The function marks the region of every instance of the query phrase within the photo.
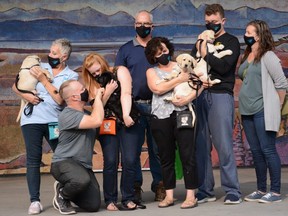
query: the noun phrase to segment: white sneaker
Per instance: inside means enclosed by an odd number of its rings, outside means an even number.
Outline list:
[[[35,201],[33,202],[32,202],[28,210],[28,214],[31,215],[38,214],[42,213],[40,212],[43,211],[43,207],[39,201]]]

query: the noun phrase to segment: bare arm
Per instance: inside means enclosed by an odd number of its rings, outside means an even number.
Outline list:
[[[36,96],[32,94],[27,93],[23,93],[19,91],[18,90],[15,85],[15,82],[12,87],[12,89],[17,95],[30,103],[34,105],[36,105],[40,103],[40,101],[39,97]]]
[[[123,66],[120,66],[118,67],[117,76],[121,86],[121,96],[120,101],[121,99],[121,104],[123,116],[123,119],[126,127],[127,126],[128,127],[134,124],[134,122],[130,115],[132,104],[132,79],[130,74],[127,68]]]
[[[104,112],[102,100],[102,96],[104,92],[104,89],[102,88],[100,89],[98,89],[93,106],[92,113],[89,115],[84,115],[79,125],[79,129],[87,129],[100,127],[100,126],[102,123],[104,116]]]
[[[148,86],[152,92],[158,95],[161,95],[173,89],[174,87],[183,82],[185,82],[189,80],[189,74],[187,73],[180,73],[178,77],[175,78],[168,81],[162,82],[158,84],[155,83],[159,80],[161,80],[160,79],[156,73],[155,69],[153,68],[151,68],[147,70],[146,74]]]
[[[39,67],[35,67],[37,66],[30,68],[30,73],[40,82],[41,82],[48,92],[53,99],[58,105],[62,105],[64,102],[64,101],[60,96],[58,92],[58,89],[49,82],[47,78],[42,71],[42,70],[46,70]]]
[[[175,106],[182,106],[186,105],[191,102],[197,97],[195,96],[199,96],[204,89],[204,87],[200,87],[199,91],[198,89],[198,94],[196,91],[192,91],[188,96],[179,96],[173,99],[172,102]]]

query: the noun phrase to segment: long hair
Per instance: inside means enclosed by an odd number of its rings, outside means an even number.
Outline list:
[[[96,80],[95,77],[92,76],[88,70],[95,62],[97,62],[99,63],[101,68],[101,72],[108,71],[109,71],[109,66],[107,62],[104,58],[104,57],[97,53],[93,52],[93,53],[88,54],[85,58],[83,62],[82,69],[82,76],[85,86],[89,93],[89,95],[93,96],[93,97],[95,96],[94,93],[95,88],[99,88],[99,85]]]
[[[265,21],[259,20],[254,20],[250,22],[249,22],[246,27],[250,26],[254,26],[255,28],[256,35],[259,37],[259,44],[256,56],[255,55],[254,63],[256,63],[260,62],[261,58],[267,51],[274,50],[275,47],[273,37],[268,25],[267,24]],[[243,63],[248,57],[252,50],[251,51],[251,46],[247,46],[244,52],[243,59],[242,57],[241,63]]]

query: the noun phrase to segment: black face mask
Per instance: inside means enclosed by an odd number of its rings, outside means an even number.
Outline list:
[[[142,38],[146,38],[150,33],[152,28],[151,27],[139,26],[141,27],[136,27],[136,31],[138,35]]]
[[[53,68],[56,68],[58,64],[59,65],[61,63],[60,60],[60,58],[53,58],[48,55],[48,61],[49,65]]]
[[[80,95],[81,101],[88,102],[89,98],[89,94],[87,89],[85,89],[84,92],[83,91]]]
[[[206,25],[207,30],[211,30],[214,31],[215,35],[221,28],[221,24],[219,23],[220,24],[208,23]]]
[[[171,56],[168,54],[162,54],[160,57],[156,58],[157,62],[162,65],[167,65],[171,59]]]
[[[256,41],[255,40],[253,36],[251,37],[245,36],[244,34],[244,40],[246,45],[251,47]]]

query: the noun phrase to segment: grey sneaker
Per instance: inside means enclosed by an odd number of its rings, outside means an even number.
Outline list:
[[[262,193],[259,191],[254,191],[254,192],[248,195],[244,198],[245,201],[249,201],[251,202],[255,201],[259,201],[259,199],[261,199],[265,194],[266,193]]]
[[[69,200],[66,199],[62,197],[61,192],[61,190],[64,188],[61,188],[60,183],[56,181],[54,184],[54,188],[55,196],[54,194],[53,204],[54,208],[60,212],[61,214],[66,215],[75,214],[76,212],[74,208],[72,206]]]
[[[43,210],[43,208],[40,202],[39,201],[35,201],[31,203],[29,208],[28,210],[28,214],[31,215],[40,214]]]
[[[208,202],[212,202],[216,201],[216,197],[214,196],[206,196],[201,193],[197,193],[195,197],[196,197],[198,201],[196,202],[199,204],[205,203]]]
[[[242,201],[242,199],[233,194],[227,194],[224,200],[224,204],[240,204]]]
[[[276,195],[272,192],[270,192],[268,193],[263,196],[262,197],[262,198],[257,201],[260,203],[268,203],[277,202],[281,202],[282,200],[281,195]]]

